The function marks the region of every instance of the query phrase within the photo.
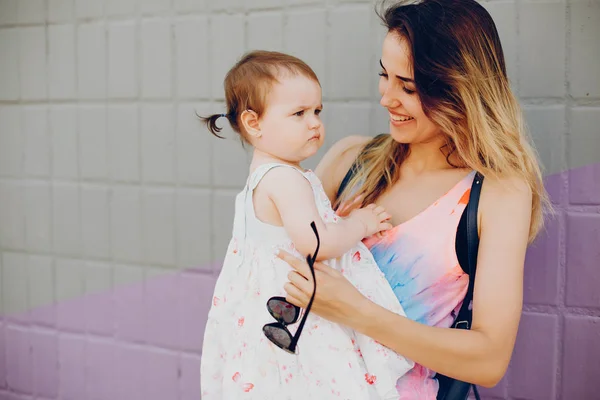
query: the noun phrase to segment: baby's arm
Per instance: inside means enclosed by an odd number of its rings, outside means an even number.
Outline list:
[[[317,259],[321,260],[339,257],[365,237],[391,227],[386,221],[389,217],[382,208],[373,206],[355,211],[349,217],[342,219],[337,223],[324,223],[321,218],[316,205],[310,183],[299,172],[289,168],[274,168],[265,175],[259,186],[273,203],[280,217],[282,224],[299,252],[304,255],[312,254],[316,247],[316,239],[309,224],[314,221],[318,231],[321,243]]]

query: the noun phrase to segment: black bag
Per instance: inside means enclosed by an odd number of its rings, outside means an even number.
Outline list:
[[[455,246],[458,259],[462,269],[469,275],[469,286],[460,310],[451,328],[460,329],[470,329],[472,318],[472,311],[470,307],[472,301],[479,241],[477,216],[480,193],[484,177],[480,173],[476,173],[471,189],[469,200],[458,225]],[[481,400],[475,385],[448,377],[440,374],[435,374],[439,384],[437,400],[466,400],[472,387],[476,399]],[[356,166],[354,162],[343,179],[337,192],[338,197],[356,172]]]
[[[477,221],[477,215],[480,193],[484,177],[480,174],[476,173],[471,189],[469,201],[460,221],[457,231],[456,246],[456,250],[460,265],[469,276],[469,282],[468,289],[459,312],[454,322],[451,327],[457,329],[470,329],[472,320],[472,311],[471,306],[473,295],[479,240]],[[436,374],[436,378],[439,383],[439,388],[437,396],[437,400],[466,400],[472,387],[476,400],[480,399],[476,386],[470,383],[457,380],[440,374]]]

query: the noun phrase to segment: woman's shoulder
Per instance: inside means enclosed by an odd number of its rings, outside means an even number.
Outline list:
[[[528,228],[530,222],[532,206],[532,190],[530,186],[524,178],[517,176],[486,176],[481,191],[480,207],[479,218],[483,225],[491,226],[502,225],[508,222],[517,225],[521,225]]]
[[[321,178],[320,173],[326,171],[330,171],[332,166],[337,166],[341,164],[345,166],[344,170],[347,170],[367,143],[372,140],[372,137],[366,136],[352,135],[354,136],[348,136],[334,143],[319,163],[315,171]]]
[[[328,161],[333,162],[351,158],[353,161],[365,145],[374,138],[368,136],[352,135],[343,138],[334,143],[324,156],[320,164]]]
[[[482,200],[492,204],[501,204],[505,201],[510,201],[530,203],[532,196],[532,191],[530,186],[523,177],[517,176],[499,175],[501,176],[485,176],[485,182],[482,188]]]
[[[354,147],[362,147],[374,138],[370,136],[360,135],[350,135],[339,140],[333,145],[331,149],[337,148],[341,151],[349,150]]]
[[[334,198],[340,183],[354,161],[367,143],[374,138],[367,136],[352,135],[343,138],[333,144],[316,167],[315,172],[321,181],[324,189],[331,201]]]

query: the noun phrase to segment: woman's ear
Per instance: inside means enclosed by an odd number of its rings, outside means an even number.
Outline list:
[[[244,129],[251,137],[258,138],[262,135],[260,128],[259,117],[257,113],[252,110],[246,110],[241,113],[240,119]]]

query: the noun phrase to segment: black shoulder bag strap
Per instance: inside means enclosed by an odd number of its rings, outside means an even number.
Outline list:
[[[481,189],[484,177],[480,173],[476,173],[472,185],[468,204],[465,211],[466,217],[467,258],[469,281],[468,289],[457,317],[451,327],[457,329],[470,329],[472,320],[472,303],[475,279],[479,240],[477,217],[478,213],[478,207]],[[437,373],[436,377],[440,385],[438,393],[437,400],[466,400],[472,387],[476,399],[479,400],[480,396],[475,385],[457,380]]]
[[[467,292],[460,310],[452,328],[463,329],[470,329],[472,318],[472,311],[471,304],[473,296],[479,242],[478,223],[477,219],[479,198],[483,180],[483,176],[476,172],[472,185],[468,204],[466,208],[467,217],[467,235],[468,267],[469,283]]]

